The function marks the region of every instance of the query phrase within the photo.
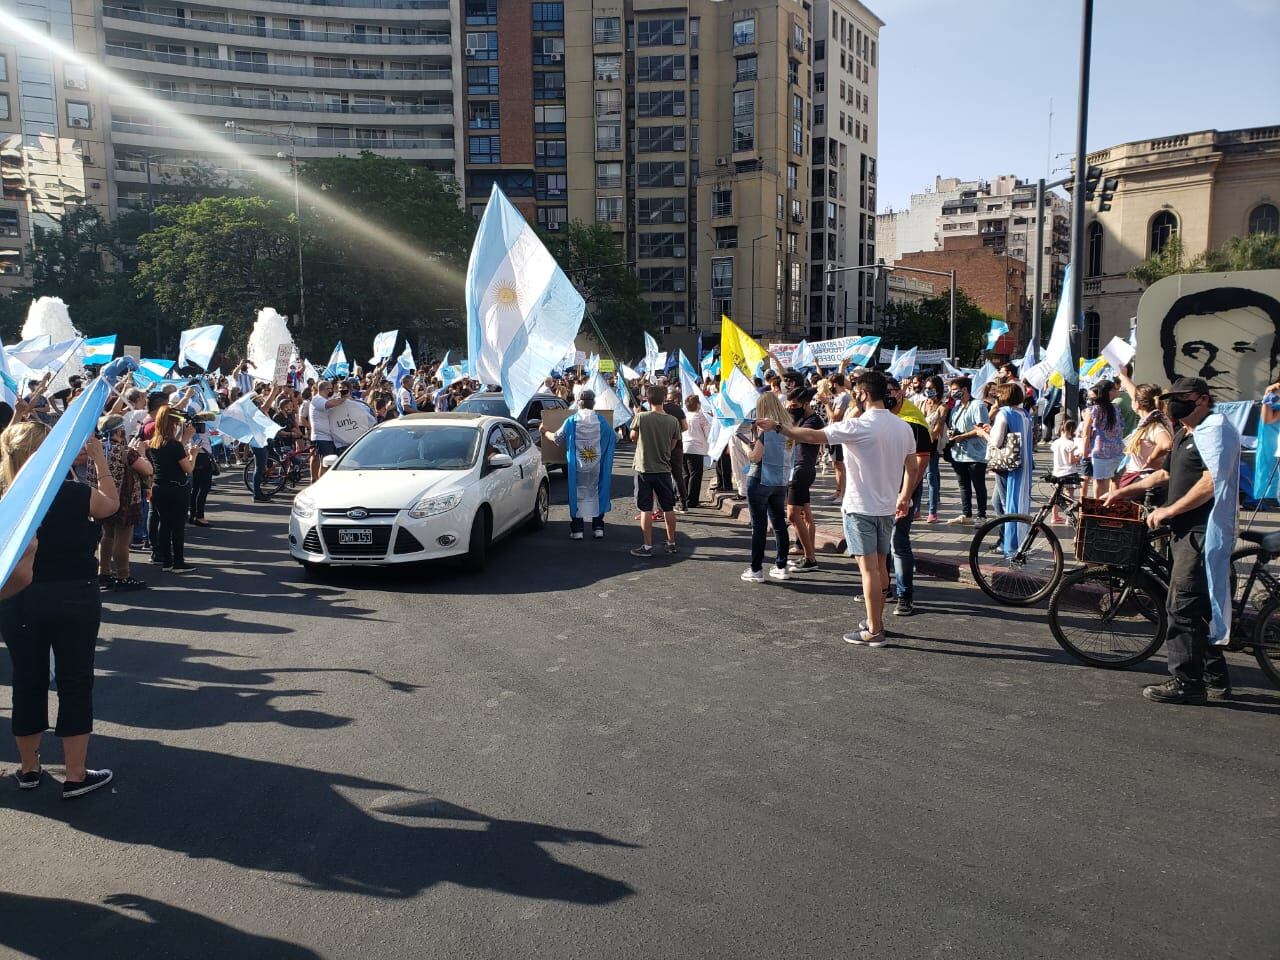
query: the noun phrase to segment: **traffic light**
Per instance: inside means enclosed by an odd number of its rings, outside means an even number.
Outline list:
[[[1099,211],[1103,212],[1111,209],[1111,201],[1114,197],[1119,185],[1119,178],[1115,177],[1109,177],[1103,180],[1100,195]]]
[[[1102,178],[1102,169],[1097,166],[1090,165],[1086,171],[1085,186],[1084,197],[1085,201],[1092,201],[1095,197],[1095,193]]]
[[[888,271],[884,269],[876,269],[873,273],[874,277],[873,298],[874,306],[878,312],[884,309],[888,300]]]

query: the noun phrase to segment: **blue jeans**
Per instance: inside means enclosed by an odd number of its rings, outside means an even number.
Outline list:
[[[785,568],[790,546],[789,535],[785,513],[788,486],[763,486],[757,477],[748,479],[747,492],[747,501],[752,522],[751,569],[756,572],[762,569],[769,524],[773,527],[777,545],[775,566]]]
[[[268,465],[268,447],[252,447],[252,451],[255,461],[255,468],[253,480],[253,495],[255,499],[263,497],[262,488],[262,479],[265,475]]]
[[[940,498],[940,456],[935,455],[930,457],[927,468],[928,494],[928,513],[936,515],[938,513]]]
[[[998,516],[1010,512],[1006,506],[1006,501],[1007,475],[998,471],[993,471],[995,480],[992,507],[994,514]]]
[[[913,600],[914,558],[910,538],[911,525],[920,505],[921,499],[922,485],[918,485],[912,497],[911,510],[906,516],[895,520],[892,539],[892,556],[896,593],[899,598],[909,601]]]

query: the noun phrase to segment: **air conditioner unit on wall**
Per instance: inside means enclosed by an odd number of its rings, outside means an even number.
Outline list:
[[[465,50],[465,55],[470,58],[476,54],[476,48],[471,47],[467,47]]]
[[[550,62],[555,63],[561,62],[563,59],[563,54],[559,53],[552,53],[550,56]]]
[[[727,167],[729,163],[728,157],[716,157],[716,167]]]

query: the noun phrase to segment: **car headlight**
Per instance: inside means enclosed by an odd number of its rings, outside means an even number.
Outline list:
[[[420,519],[444,513],[454,508],[462,501],[463,495],[459,492],[449,494],[424,496],[409,509],[408,514],[411,518]]]
[[[292,515],[302,521],[309,521],[313,519],[316,511],[314,502],[311,497],[304,493],[300,493],[294,498],[292,506]]]

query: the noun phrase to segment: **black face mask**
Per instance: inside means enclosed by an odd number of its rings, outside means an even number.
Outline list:
[[[896,408],[900,401],[900,397],[886,397],[885,402],[886,409],[892,410]]]
[[[1172,418],[1180,421],[1191,414],[1197,405],[1197,401],[1193,399],[1170,399],[1165,401],[1165,405],[1168,415]]]

